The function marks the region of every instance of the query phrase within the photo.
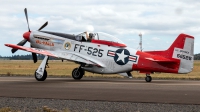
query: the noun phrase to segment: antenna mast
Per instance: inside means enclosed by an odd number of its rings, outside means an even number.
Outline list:
[[[139,36],[140,37],[140,41],[139,45],[140,47],[140,51],[142,51],[142,33],[140,33]]]

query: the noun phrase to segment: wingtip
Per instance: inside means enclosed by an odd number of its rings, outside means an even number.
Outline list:
[[[4,44],[4,45],[9,47],[9,44]]]

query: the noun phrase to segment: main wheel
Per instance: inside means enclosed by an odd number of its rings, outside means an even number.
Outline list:
[[[79,68],[75,68],[72,72],[72,77],[76,80],[80,80],[82,78],[85,73],[85,71],[83,69]]]
[[[43,75],[44,76],[42,76],[36,72],[37,70],[35,72],[35,79],[38,81],[44,81],[47,77],[47,71],[45,69]]]
[[[147,81],[145,82],[151,82],[152,81],[152,77],[150,76],[146,76],[145,80]]]

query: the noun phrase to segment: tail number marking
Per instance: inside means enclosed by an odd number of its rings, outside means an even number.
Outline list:
[[[192,60],[192,57],[190,56],[185,55],[181,54],[177,54],[177,58],[182,59],[188,60]]]
[[[184,60],[192,61],[193,60],[193,56],[189,54],[191,53],[190,52],[184,49],[176,48],[175,47],[172,58]]]

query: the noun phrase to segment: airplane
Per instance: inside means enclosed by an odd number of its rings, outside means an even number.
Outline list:
[[[48,21],[43,25],[36,31],[31,31],[29,27],[27,8],[24,9],[26,19],[28,26],[28,31],[23,34],[24,39],[16,45],[14,44],[5,44],[5,46],[12,48],[12,53],[15,53],[18,49],[31,52],[35,64],[37,61],[37,54],[46,55],[40,65],[35,72],[35,77],[37,81],[43,81],[47,78],[47,74],[46,67],[47,66],[49,57],[55,57],[61,59],[72,61],[80,65],[78,68],[74,68],[72,72],[72,77],[76,80],[80,80],[84,75],[86,71],[94,73],[103,74],[117,74],[131,78],[132,78],[131,71],[137,71],[146,74],[145,78],[146,82],[151,82],[152,80],[151,74],[158,72],[169,73],[186,74],[192,71],[193,67],[194,37],[186,34],[181,33],[175,40],[167,50],[153,51],[139,51],[129,47],[117,38],[111,35],[101,32],[94,33],[92,32],[84,32],[76,35],[56,32],[46,31],[41,31],[48,23]],[[30,43],[30,47],[23,46],[27,41]]]

